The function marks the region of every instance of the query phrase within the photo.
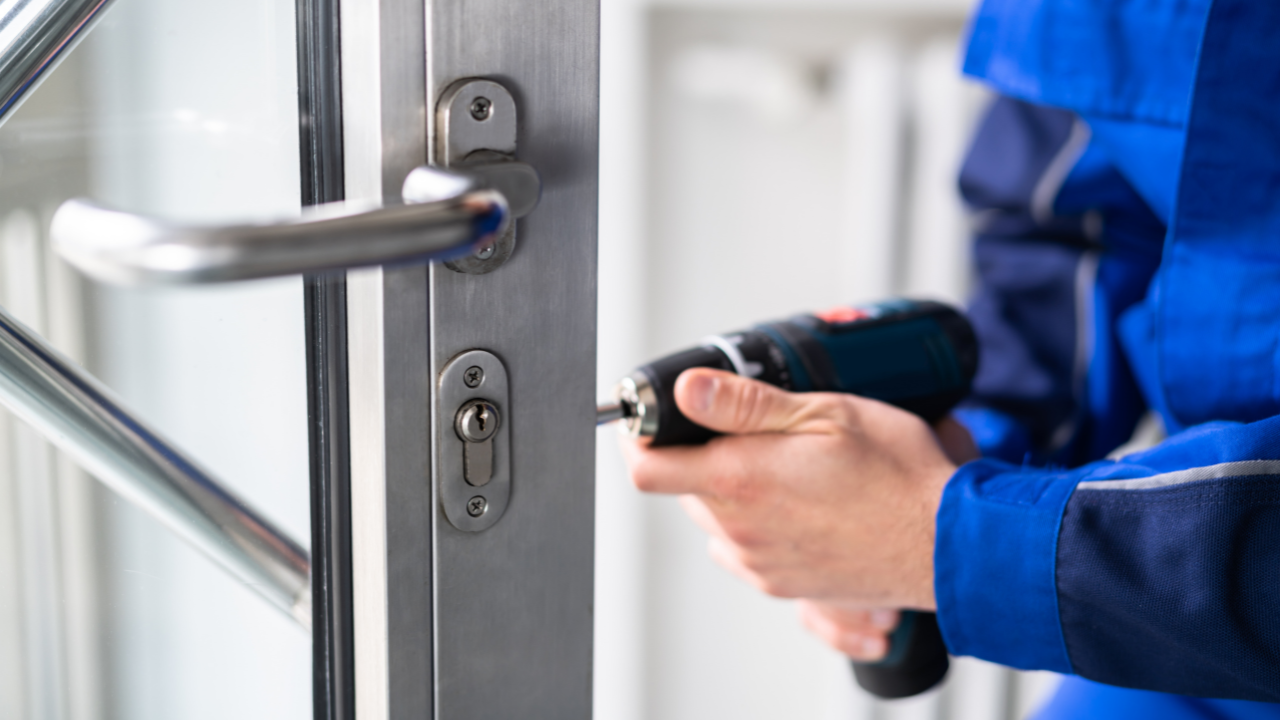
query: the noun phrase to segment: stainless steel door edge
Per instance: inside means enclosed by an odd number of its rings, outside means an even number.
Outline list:
[[[347,291],[351,444],[353,602],[355,635],[356,716],[362,720],[436,717],[433,699],[434,649],[430,612],[433,582],[430,539],[434,520],[429,482],[430,386],[435,375],[428,366],[426,269],[419,267],[348,272]],[[348,199],[379,199],[428,158],[425,130],[425,4],[420,0],[349,0],[341,3],[344,172]]]
[[[525,0],[431,0],[427,97],[436,103],[458,79],[487,78],[501,82],[518,103],[518,157],[541,171],[545,188],[538,209],[518,223],[519,248],[506,264],[488,275],[461,275],[441,266],[430,267],[431,368],[436,374],[459,352],[482,347],[502,358],[510,377],[509,422],[513,476],[511,502],[501,521],[481,533],[463,533],[444,521],[434,522],[436,672],[437,717],[450,720],[507,717],[589,718],[591,713],[595,436],[594,430],[598,73],[598,2],[589,0],[532,3]],[[441,448],[437,448],[434,476],[437,488],[442,481]]]
[[[355,271],[348,278],[358,715],[365,720],[405,717],[447,719],[528,717],[589,718],[591,711],[597,163],[598,7],[596,0],[427,0],[343,2],[344,137],[348,197],[376,197],[428,157],[428,140],[436,142],[436,109],[448,87],[461,80],[480,78],[500,82],[519,105],[518,156],[542,173],[543,196],[537,210],[519,222],[520,248],[501,268],[483,275],[457,273],[443,266]],[[440,506],[438,457],[422,439],[438,437],[432,422],[436,380],[452,357],[480,347],[503,359],[510,381],[509,431],[513,489],[506,514],[484,532],[462,532],[447,521]]]

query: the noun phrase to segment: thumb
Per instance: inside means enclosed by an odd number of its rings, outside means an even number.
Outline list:
[[[800,397],[765,383],[723,371],[706,368],[694,368],[682,372],[675,385],[674,394],[677,405],[682,413],[693,422],[716,431],[729,434],[743,434],[777,432],[785,431],[794,425],[804,404]]]

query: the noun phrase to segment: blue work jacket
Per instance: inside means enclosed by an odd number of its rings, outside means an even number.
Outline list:
[[[1183,703],[1184,716],[1166,708],[1149,717],[1280,717],[1280,667],[1280,0],[985,0],[972,22],[964,70],[1000,93],[976,135],[961,174],[961,190],[974,212],[978,290],[970,309],[983,352],[972,401],[958,412],[985,455],[952,477],[938,512],[935,581],[939,621],[950,651],[1021,668],[1050,670],[1125,688],[1238,701],[1211,704],[1130,691],[1125,702]],[[1107,460],[1149,410],[1159,415],[1170,437],[1153,449]],[[1093,695],[1120,704],[1118,692],[1070,681],[1062,703]]]

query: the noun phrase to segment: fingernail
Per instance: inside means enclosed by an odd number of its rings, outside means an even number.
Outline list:
[[[686,385],[686,394],[693,410],[704,411],[709,410],[713,402],[715,394],[718,388],[719,379],[713,376],[700,374],[691,377]]]
[[[860,653],[861,657],[870,660],[878,659],[884,655],[885,651],[885,641],[883,637],[872,636],[863,638],[859,645]]]
[[[877,610],[871,612],[869,619],[871,624],[878,629],[889,630],[893,628],[896,624],[897,618],[895,612],[890,610]]]

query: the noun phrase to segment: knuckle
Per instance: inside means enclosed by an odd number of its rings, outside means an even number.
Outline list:
[[[723,472],[717,472],[710,480],[708,487],[712,495],[718,498],[726,500],[732,500],[738,495],[740,483],[737,478],[731,474]]]
[[[755,382],[743,383],[742,390],[738,396],[736,405],[733,410],[733,421],[737,427],[753,427],[757,426],[768,417],[771,397],[768,386]]]
[[[816,409],[820,415],[845,426],[852,426],[858,423],[860,415],[856,397],[831,395],[825,395],[817,401]]]
[[[714,468],[714,474],[709,478],[707,489],[715,497],[726,502],[739,505],[752,503],[757,500],[761,490],[760,484],[748,458],[744,456],[744,449],[741,442],[728,443],[721,440],[713,441],[710,467]]]
[[[739,502],[747,497],[749,481],[746,476],[737,470],[733,464],[720,462],[715,464],[717,470],[708,482],[708,488],[713,496],[729,502]]]
[[[744,548],[753,548],[758,547],[763,544],[763,540],[759,532],[754,528],[746,524],[740,523],[732,523],[723,526],[725,533],[732,542],[738,546]]]
[[[783,599],[790,599],[798,596],[793,587],[792,584],[780,578],[764,576],[760,576],[758,582],[758,588],[764,593],[772,597]]]

